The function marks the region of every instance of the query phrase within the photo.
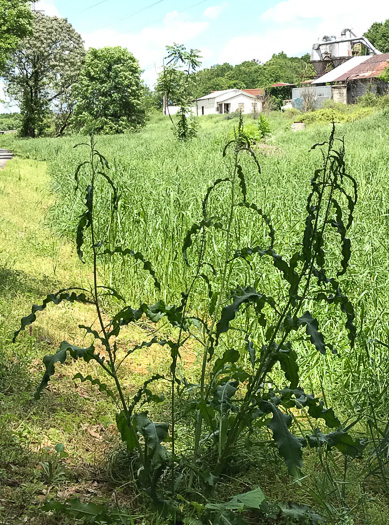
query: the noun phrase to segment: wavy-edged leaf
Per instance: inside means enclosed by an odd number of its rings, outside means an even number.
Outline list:
[[[134,416],[134,418],[136,425],[137,431],[144,437],[146,445],[149,450],[149,454],[152,466],[156,469],[164,465],[167,459],[167,452],[165,447],[161,445],[161,442],[165,441],[168,435],[169,424],[165,423],[155,423],[149,420],[146,413],[141,413]]]
[[[307,442],[309,446],[314,448],[326,445],[330,448],[336,448],[345,455],[351,456],[353,458],[361,456],[363,451],[366,446],[366,442],[363,440],[354,439],[345,431],[341,429],[328,434],[323,434],[318,428],[314,434],[306,437]]]
[[[254,254],[258,254],[261,258],[266,255],[271,257],[275,268],[279,270],[290,285],[290,294],[297,294],[297,287],[299,280],[299,276],[295,269],[297,263],[300,258],[299,254],[295,254],[292,258],[290,264],[285,261],[282,256],[278,254],[271,248],[263,249],[260,246],[252,247],[246,247],[236,251],[233,258],[245,258],[250,257]]]
[[[221,334],[227,332],[229,329],[230,322],[234,319],[242,304],[249,303],[255,304],[257,313],[260,313],[264,306],[269,301],[266,296],[258,292],[253,288],[249,287],[249,288],[238,290],[238,293],[233,296],[233,302],[222,309],[221,316],[216,326],[216,342],[217,342]]]
[[[202,202],[202,207],[203,215],[204,219],[207,219],[207,206],[209,198],[209,197],[213,190],[220,184],[226,182],[231,182],[231,179],[227,177],[228,178],[222,178],[216,179],[212,185],[208,187],[206,193]]]
[[[239,203],[238,206],[241,207],[254,211],[261,217],[267,226],[269,230],[269,236],[271,241],[268,250],[272,250],[275,240],[275,231],[271,222],[270,218],[264,213],[262,209],[258,207],[255,203],[249,203],[244,201],[243,203]]]
[[[285,374],[286,379],[290,382],[290,388],[293,389],[297,387],[299,380],[299,368],[297,358],[297,354],[294,350],[286,346],[279,349],[272,354],[274,359],[280,363],[281,368]]]
[[[333,198],[332,203],[335,209],[336,213],[336,220],[331,220],[330,223],[332,227],[336,228],[339,234],[341,243],[342,258],[341,262],[342,270],[337,271],[337,276],[341,276],[346,272],[351,255],[351,241],[346,236],[346,228],[343,222],[343,214],[342,209],[337,200]]]
[[[273,416],[271,420],[267,425],[273,433],[273,437],[281,456],[284,460],[290,474],[295,477],[299,476],[302,465],[302,442],[288,430],[292,422],[292,417],[284,413],[275,405],[267,401],[262,401],[260,408],[267,408],[266,412],[272,412]]]
[[[116,187],[112,180],[106,173],[99,171],[98,173],[108,182],[111,187],[113,192],[112,203],[114,209],[117,210],[118,208],[118,200],[119,202],[118,192]]]
[[[319,331],[319,327],[318,322],[315,318],[313,318],[310,312],[306,311],[301,317],[297,319],[297,326],[305,326],[307,335],[309,335],[312,343],[318,351],[324,355],[326,352],[326,347],[323,334]]]
[[[346,316],[346,321],[345,325],[350,343],[351,349],[354,346],[357,333],[356,327],[354,323],[355,317],[355,313],[354,308],[351,302],[346,295],[343,294],[337,282],[333,279],[327,279],[326,282],[332,284],[335,288],[334,293],[326,294],[328,293],[320,292],[316,295],[316,300],[323,300],[330,304],[339,304],[341,310]]]
[[[43,301],[41,305],[33,305],[31,312],[28,316],[23,317],[21,321],[21,328],[14,333],[13,341],[14,343],[19,333],[24,330],[27,326],[31,325],[36,319],[36,313],[45,309],[49,303],[53,303],[57,305],[63,301],[76,302],[80,302],[84,304],[94,304],[94,301],[86,296],[85,293],[77,294],[75,292],[69,293],[70,290],[77,290],[88,291],[83,289],[77,288],[71,288],[67,289],[61,290],[54,294],[49,294]]]
[[[232,364],[237,362],[238,361],[240,357],[240,353],[234,349],[227,349],[224,353],[222,357],[217,359],[214,364],[214,366],[212,372],[214,375],[217,374],[224,369],[225,365],[228,363]]]
[[[133,400],[129,408],[129,412],[131,415],[133,411],[138,402],[140,401],[143,395],[147,393],[148,389],[148,385],[152,383],[161,379],[165,379],[165,376],[158,374],[156,374],[146,381],[144,382],[142,386],[138,391],[133,398]]]
[[[136,432],[135,423],[132,418],[129,423],[127,416],[124,411],[119,412],[121,413],[116,414],[116,419],[117,427],[121,435],[122,440],[126,445],[129,452],[133,451],[137,447]]]
[[[86,381],[90,382],[93,386],[98,386],[99,391],[106,394],[109,397],[116,402],[116,398],[114,394],[110,389],[107,384],[101,382],[100,380],[89,375],[85,377],[80,373],[77,373],[73,378],[73,380],[78,379],[82,380],[80,381],[82,382],[86,382]]]
[[[95,359],[100,364],[104,364],[104,359],[99,354],[95,354],[95,349],[93,345],[87,348],[80,348],[71,344],[66,341],[63,341],[60,346],[59,350],[54,355],[47,355],[43,358],[43,362],[46,368],[43,378],[35,394],[35,398],[39,399],[41,393],[47,386],[50,379],[55,373],[55,364],[59,362],[59,363],[63,364],[65,361],[68,353],[76,360],[80,358],[88,362]]]
[[[218,222],[215,217],[211,218],[202,220],[198,223],[193,224],[191,228],[188,230],[184,240],[182,249],[183,257],[185,262],[189,267],[189,263],[187,253],[188,249],[192,246],[193,242],[193,237],[199,233],[199,232],[203,231],[207,228],[213,227],[217,229],[222,229],[223,227],[222,223]]]
[[[245,178],[242,167],[240,164],[238,164],[237,169],[237,174],[239,181],[239,182],[243,197],[243,202],[246,203],[247,189]]]
[[[146,260],[141,252],[135,252],[130,249],[124,249],[121,247],[115,247],[114,251],[108,249],[100,253],[99,255],[108,255],[121,254],[123,257],[128,255],[137,260],[143,262],[143,267],[152,277],[154,281],[155,287],[159,290],[162,288],[156,276],[156,274],[152,266],[150,261]]]

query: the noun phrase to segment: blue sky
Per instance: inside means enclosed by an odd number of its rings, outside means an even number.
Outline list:
[[[289,56],[299,56],[310,51],[313,43],[325,34],[338,35],[343,28],[350,28],[360,35],[375,21],[383,21],[389,17],[389,2],[385,0],[370,0],[368,4],[363,0],[327,0],[323,2],[307,0],[137,0],[39,0],[36,4],[36,9],[42,9],[48,15],[65,17],[82,36],[87,47],[99,47],[120,45],[129,49],[140,62],[144,80],[152,87],[160,70],[166,46],[175,42],[184,44],[188,47],[200,49],[205,67],[224,62],[237,63],[254,58],[264,62],[274,54],[284,50]]]

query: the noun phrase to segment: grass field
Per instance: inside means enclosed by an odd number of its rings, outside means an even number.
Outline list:
[[[76,325],[94,323],[94,314],[88,306],[62,306],[42,312],[36,326],[11,346],[12,333],[33,304],[58,288],[88,283],[92,273],[91,258],[83,266],[75,256],[74,234],[83,205],[87,176],[81,171],[80,188],[75,192],[74,174],[79,163],[86,159],[87,149],[73,147],[86,138],[73,136],[60,139],[19,140],[12,137],[1,137],[1,144],[19,155],[0,173],[3,234],[0,252],[1,358],[1,409],[0,498],[0,523],[67,523],[66,518],[51,517],[39,509],[50,493],[61,499],[78,494],[84,501],[107,502],[130,507],[136,523],[158,523],[158,518],[147,509],[147,498],[139,496],[128,472],[114,422],[115,406],[86,382],[73,387],[72,376],[78,371],[86,372],[86,365],[77,363],[61,367],[47,394],[38,402],[31,397],[41,375],[41,358],[65,339],[84,346]],[[389,157],[389,116],[386,109],[358,121],[337,125],[336,135],[345,139],[347,169],[358,182],[358,201],[349,235],[353,246],[350,267],[340,284],[356,307],[357,344],[351,351],[339,317],[328,306],[315,312],[328,339],[340,350],[337,356],[318,354],[303,337],[297,340],[302,385],[323,397],[345,423],[360,418],[353,430],[355,436],[368,438],[369,444],[364,458],[346,461],[334,452],[323,457],[312,450],[307,455],[303,480],[298,484],[289,481],[283,465],[272,449],[259,448],[253,456],[243,454],[210,498],[215,502],[259,485],[270,499],[311,505],[332,524],[385,524],[388,516],[388,466],[377,453],[377,442],[387,446],[388,380],[388,275],[389,190],[387,184]],[[154,118],[139,134],[97,137],[97,149],[109,160],[110,175],[120,191],[119,211],[112,210],[111,195],[105,190],[97,194],[97,228],[103,241],[138,250],[152,263],[161,284],[161,291],[156,290],[151,277],[133,260],[102,260],[100,275],[107,284],[118,289],[134,308],[142,301],[178,302],[194,271],[184,263],[181,251],[186,232],[201,216],[201,203],[208,186],[231,171],[231,156],[222,157],[223,147],[232,137],[237,119],[201,118],[198,137],[188,144],[177,143],[166,119]],[[293,133],[285,116],[271,115],[272,138],[255,148],[262,172],[260,176],[249,155],[242,159],[248,198],[270,216],[276,233],[275,250],[288,257],[300,239],[305,225],[305,205],[311,178],[321,159],[318,149],[310,152],[311,145],[328,139],[332,125],[311,125],[306,131]],[[122,377],[130,391],[135,391],[148,376],[168,370],[168,361],[156,350],[132,356]],[[282,294],[282,284],[259,259],[253,258],[251,266],[237,265],[229,277],[229,285],[260,283],[265,291]],[[266,243],[266,231],[260,218],[244,210],[233,226],[233,248]],[[195,377],[200,367],[200,352],[196,344],[187,344],[180,365],[188,377]],[[138,343],[156,327],[141,322],[124,332],[122,343]],[[228,213],[228,193],[218,189],[211,200],[212,213],[222,218]],[[200,316],[209,306],[203,287],[196,290],[190,308]],[[214,232],[208,257],[216,269],[220,268],[220,237]],[[150,407],[154,417],[166,417],[167,404]],[[189,435],[190,422],[182,420],[177,431],[182,436]],[[62,442],[69,456],[63,459],[52,448]],[[114,304],[105,303],[106,316]]]

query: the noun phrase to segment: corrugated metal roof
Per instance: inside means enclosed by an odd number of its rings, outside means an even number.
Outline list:
[[[209,94],[204,96],[197,99],[195,100],[203,100],[208,99],[215,98],[221,95],[230,91],[238,91],[233,89],[229,89],[227,90],[213,91]]]
[[[257,97],[248,93],[247,93],[242,90],[238,90],[237,92],[226,93],[221,96],[217,99],[217,103],[221,102],[225,102],[240,95],[245,95],[243,96],[248,97],[251,99],[257,99]]]
[[[257,97],[247,91],[258,91],[256,90],[245,90],[233,89],[229,89],[227,90],[215,91],[210,93],[209,95],[206,95],[200,98],[196,99],[196,101],[211,99],[215,99],[221,97],[220,100],[221,101],[227,100],[236,96],[240,94],[253,98]]]
[[[354,80],[369,78],[377,78],[389,64],[389,53],[384,54],[376,55],[370,57],[370,58],[346,73],[342,75],[335,80],[339,81]]]
[[[251,95],[258,96],[260,96],[264,95],[264,89],[262,88],[258,88],[256,89],[242,89],[242,91]]]
[[[324,75],[313,81],[312,84],[319,84],[331,82],[338,81],[338,77],[347,73],[352,69],[369,59],[368,55],[364,56],[357,56],[353,57],[345,62]]]

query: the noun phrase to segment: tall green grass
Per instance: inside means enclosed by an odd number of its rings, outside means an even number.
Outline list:
[[[96,137],[98,148],[111,164],[111,174],[120,192],[119,219],[115,227],[116,242],[141,251],[156,269],[162,288],[162,298],[166,301],[176,301],[188,278],[181,254],[182,242],[188,228],[200,218],[202,197],[211,182],[226,175],[230,160],[222,158],[222,147],[237,125],[237,120],[223,120],[220,116],[200,118],[199,136],[190,143],[180,144],[174,139],[168,120],[161,117],[155,119],[141,132],[129,135]],[[337,342],[341,357],[335,361],[320,357],[322,374],[320,382],[349,388],[358,374],[360,385],[370,380],[363,360],[369,340],[378,339],[388,343],[389,289],[388,231],[389,225],[389,189],[387,184],[389,152],[389,134],[387,109],[362,120],[337,126],[337,135],[345,137],[347,169],[358,180],[359,198],[350,235],[353,248],[350,270],[341,284],[357,307],[359,350],[349,353],[345,333]],[[327,139],[331,125],[312,126],[303,132],[291,132],[290,121],[277,113],[270,117],[273,136],[268,144],[257,149],[262,172],[260,177],[248,159],[243,161],[249,189],[248,199],[262,208],[272,219],[277,235],[275,249],[287,255],[302,232],[306,190],[320,153],[308,151],[312,144]],[[58,204],[49,211],[48,219],[60,234],[72,239],[82,206],[85,181],[81,180],[79,192],[74,193],[74,172],[82,157],[81,151],[72,148],[84,138],[73,136],[59,139],[20,140],[10,145],[20,154],[49,162],[53,190]],[[113,267],[106,265],[105,276],[112,286],[120,289],[131,303],[136,304],[140,297],[150,300],[157,299],[152,279],[145,274],[139,265],[128,261],[117,261]],[[242,245],[252,245],[264,235],[263,226],[255,217],[245,214],[234,233]],[[97,218],[100,228],[106,228],[108,238],[112,233],[112,225],[104,223],[112,199],[106,192],[101,195],[97,208],[103,210]],[[214,198],[212,205],[217,214],[223,214],[227,206],[225,196],[221,190]],[[301,358],[307,364],[307,380],[312,356],[301,341]],[[261,269],[254,260],[252,269],[266,281],[266,268]],[[240,269],[249,281],[251,272],[243,265]],[[345,410],[354,406],[355,400],[350,393],[349,404],[344,406]],[[337,389],[332,389],[330,395],[337,396]],[[329,324],[326,328],[329,334],[333,327]],[[201,296],[197,305],[201,309]]]

